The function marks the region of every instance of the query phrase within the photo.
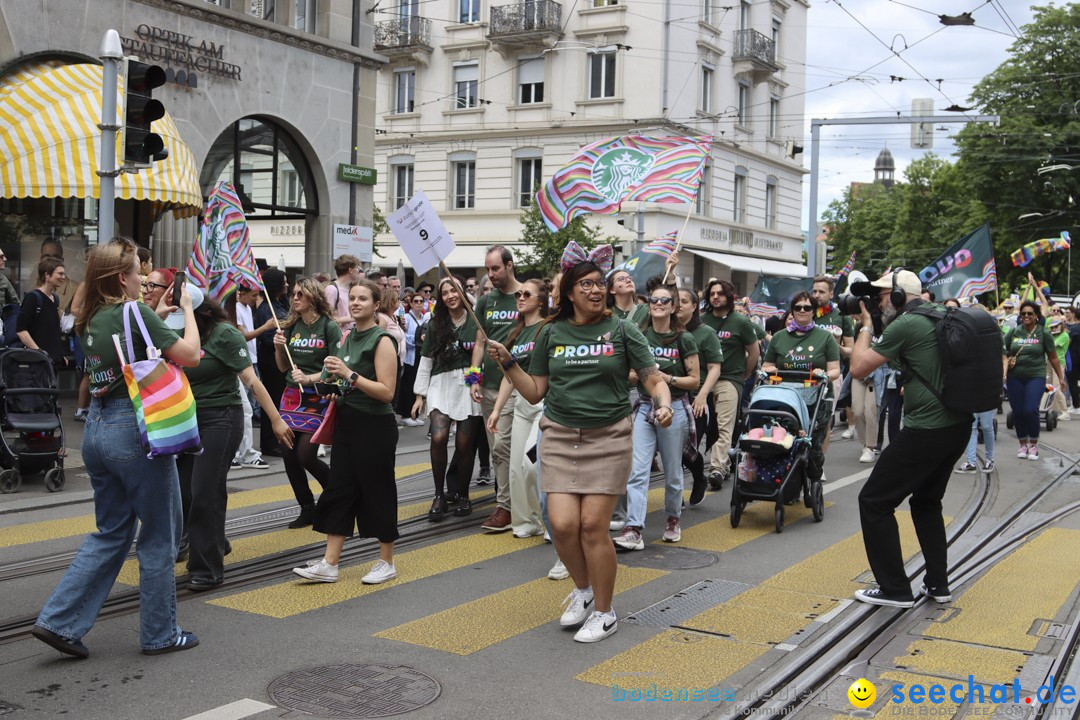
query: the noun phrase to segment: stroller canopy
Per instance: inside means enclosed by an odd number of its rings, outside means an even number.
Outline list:
[[[765,410],[785,410],[791,413],[798,419],[800,428],[809,432],[810,417],[805,392],[811,393],[808,398],[812,401],[816,398],[816,388],[806,388],[781,385],[771,386],[765,385],[756,389],[752,396],[750,407],[754,409]]]

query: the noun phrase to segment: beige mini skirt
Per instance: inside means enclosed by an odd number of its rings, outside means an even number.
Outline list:
[[[539,425],[542,433],[539,450],[541,490],[548,493],[619,495],[625,494],[633,459],[632,444],[632,428],[630,415],[608,426],[585,429],[569,428],[552,421],[546,415],[541,417]]]

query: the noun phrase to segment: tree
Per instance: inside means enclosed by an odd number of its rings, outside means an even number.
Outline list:
[[[559,261],[566,246],[570,240],[574,240],[587,251],[603,243],[618,243],[618,238],[603,235],[602,227],[598,224],[591,226],[587,225],[584,216],[576,216],[567,226],[555,233],[550,231],[544,221],[537,204],[533,201],[520,217],[522,244],[527,247],[518,260],[518,265],[523,273],[532,273],[549,278],[559,272]]]
[[[1035,239],[1058,236],[1062,230],[1075,230],[1080,218],[1080,170],[1068,168],[1080,165],[1080,57],[1074,49],[1080,44],[1080,4],[1070,3],[1062,7],[1034,6],[1034,18],[1009,50],[1010,57],[977,84],[970,99],[982,112],[1001,116],[997,127],[969,124],[956,136],[959,149],[958,173],[984,207],[993,229],[999,279],[1022,282],[1027,270],[1012,267],[1008,254],[1022,245]],[[1037,276],[1048,279],[1055,290],[1065,290],[1066,253],[1053,253],[1032,263]],[[1040,167],[1066,165],[1065,169],[1039,174]]]
[[[372,209],[372,224],[373,236],[372,251],[374,257],[383,258],[382,254],[378,252],[378,246],[373,239],[382,234],[390,234],[391,230],[378,204],[373,204]]]

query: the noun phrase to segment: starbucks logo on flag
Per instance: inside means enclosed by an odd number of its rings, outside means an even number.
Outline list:
[[[610,149],[601,155],[594,164],[591,173],[591,181],[598,192],[612,202],[617,202],[632,188],[643,180],[653,165],[654,160],[652,156],[640,150],[624,147]]]

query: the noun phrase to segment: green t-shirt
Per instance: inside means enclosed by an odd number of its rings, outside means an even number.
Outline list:
[[[701,324],[691,332],[699,350],[699,372],[700,376],[699,391],[704,384],[708,371],[708,364],[722,364],[723,357],[719,339],[714,331],[707,325]]]
[[[742,387],[746,378],[746,348],[759,341],[754,326],[750,320],[733,310],[725,318],[717,317],[710,311],[701,316],[702,322],[716,332],[722,351],[722,371],[720,379],[732,382]]]
[[[1013,377],[1025,379],[1045,376],[1045,361],[1054,351],[1054,338],[1043,326],[1037,324],[1030,334],[1019,324],[1014,328],[1010,329],[1004,336],[1004,347],[1006,355],[1017,358],[1015,367],[1007,373]]]
[[[636,304],[628,311],[623,311],[617,306],[612,306],[611,310],[616,317],[627,320],[633,324],[639,326],[645,319],[648,316],[649,308],[648,304]]]
[[[124,332],[123,311],[124,304],[102,306],[93,316],[79,340],[86,360],[86,370],[90,377],[90,392],[94,397],[105,398],[128,397],[120,360],[117,356],[113,339],[114,334],[118,335],[120,344],[126,358],[128,351]],[[138,301],[135,306],[142,316],[153,344],[162,354],[178,340],[179,336],[172,330],[148,307]],[[136,321],[133,316],[130,320],[132,326],[134,357],[128,359],[137,361],[147,359],[146,346]]]
[[[212,329],[209,336],[201,346],[200,362],[198,366],[184,369],[198,408],[238,406],[242,404],[236,375],[252,365],[247,343],[239,330],[229,322],[219,322]]]
[[[391,335],[377,326],[359,332],[353,330],[347,333],[335,353],[351,370],[370,380],[377,380],[375,365],[375,355],[377,346],[383,337],[390,338],[395,356],[397,352],[397,343]],[[394,414],[391,403],[377,401],[362,391],[354,389],[346,393],[340,402],[351,408],[374,415]]]
[[[518,311],[514,295],[505,293],[494,288],[490,293],[481,297],[477,303],[475,312],[487,337],[504,344],[518,318]],[[500,365],[485,354],[483,366],[484,375],[483,388],[497,389],[502,380],[503,374]]]
[[[850,338],[854,336],[854,322],[851,316],[842,316],[834,303],[829,312],[819,317],[815,317],[815,324],[819,327],[831,333],[839,346],[841,343],[841,338]]]
[[[773,363],[779,370],[808,371],[818,369],[827,371],[827,363],[831,361],[839,361],[839,345],[829,330],[815,326],[810,332],[803,336],[784,330],[774,334],[765,354],[764,361]],[[832,396],[832,385],[830,381],[828,395]]]
[[[650,350],[661,372],[678,377],[686,377],[688,373],[685,362],[687,358],[699,355],[699,351],[696,341],[691,333],[683,332],[677,341],[664,344],[676,335],[672,332],[660,334],[650,326],[643,333]],[[673,400],[680,398],[689,391],[671,386],[670,393]],[[648,396],[643,384],[639,383],[638,388],[643,398]]]
[[[630,415],[629,392],[629,372],[631,368],[638,371],[654,367],[656,363],[640,330],[633,325],[612,316],[604,316],[596,323],[582,326],[563,321],[546,324],[537,337],[535,349],[530,362],[529,374],[549,377],[544,412],[551,420],[567,427],[580,429],[604,427]]]
[[[511,353],[518,359],[518,364],[525,372],[529,371],[531,357],[535,348],[535,341],[538,333],[544,324],[544,319],[530,326],[525,326],[514,341],[513,346],[509,348]]]
[[[311,325],[299,318],[294,325],[285,330],[289,352],[294,363],[302,373],[310,375],[322,372],[324,360],[336,349],[341,340],[341,330],[337,323],[321,314]],[[291,378],[291,371],[286,371],[286,383],[291,386],[298,386]]]
[[[421,350],[421,356],[431,358],[433,362],[431,372],[432,376],[454,370],[462,369],[470,367],[472,350],[475,345],[476,335],[476,326],[473,322],[471,316],[466,315],[463,325],[456,328],[456,342],[452,353],[446,354],[440,353],[437,357],[435,351],[435,337],[436,333],[433,320],[424,325],[426,333]]]
[[[904,420],[905,426],[920,430],[939,429],[973,421],[972,414],[952,411],[945,407],[925,384],[908,369],[912,369],[928,380],[939,393],[943,383],[943,370],[934,321],[926,317],[908,312],[899,316],[886,326],[880,338],[872,344],[872,349],[890,360],[893,367],[904,370],[902,374],[903,380]],[[933,309],[945,312],[944,306],[928,303]]]

